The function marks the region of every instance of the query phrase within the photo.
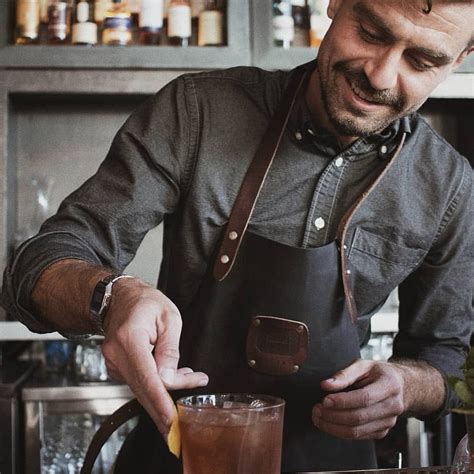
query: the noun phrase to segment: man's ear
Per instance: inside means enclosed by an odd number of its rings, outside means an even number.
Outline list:
[[[328,7],[327,12],[328,17],[333,20],[335,17],[340,7],[342,6],[343,0],[330,0],[329,3]]]
[[[454,71],[460,66],[463,61],[470,53],[474,52],[474,46],[467,46],[461,53],[458,57],[453,64],[452,71]]]

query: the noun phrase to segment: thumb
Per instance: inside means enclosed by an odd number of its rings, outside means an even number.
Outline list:
[[[339,391],[345,389],[366,377],[370,366],[370,361],[361,359],[357,359],[348,366],[337,372],[331,377],[321,382],[321,389],[328,391]]]

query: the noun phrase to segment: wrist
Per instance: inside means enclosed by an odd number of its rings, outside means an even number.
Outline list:
[[[96,334],[105,335],[105,318],[110,307],[114,291],[114,286],[121,280],[133,278],[131,275],[111,273],[97,281],[93,290],[90,302],[90,315]]]

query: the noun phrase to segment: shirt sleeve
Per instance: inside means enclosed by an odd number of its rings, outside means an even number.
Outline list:
[[[408,277],[399,287],[400,304],[399,315],[399,331],[395,338],[393,356],[425,361],[440,371],[445,378],[452,375],[462,376],[460,369],[465,357],[465,352],[469,349],[473,317],[474,259],[474,211],[473,174],[468,162],[464,159],[464,166],[461,180],[445,212],[438,236],[427,256],[417,270]],[[460,403],[453,391],[447,386],[447,395],[445,404],[436,416],[443,414],[445,410]]]
[[[30,295],[41,272],[51,264],[61,259],[75,258],[120,271],[130,262],[146,233],[161,222],[164,216],[174,212],[188,184],[192,170],[196,131],[197,114],[195,98],[187,93],[188,87],[185,75],[167,85],[153,97],[144,102],[129,118],[114,138],[108,154],[95,175],[88,180],[61,203],[57,213],[43,224],[38,234],[18,248],[5,269],[0,303],[13,316],[35,332],[48,332],[57,330],[35,315]]]

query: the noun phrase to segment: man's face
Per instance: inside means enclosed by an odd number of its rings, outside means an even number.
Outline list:
[[[442,0],[434,0],[433,11],[427,15],[422,12],[424,1],[380,0],[331,0],[329,10],[333,23],[322,44],[318,56],[316,87],[320,89],[320,98],[316,99],[317,118],[322,120],[322,124],[340,136],[366,136],[383,129],[396,119],[418,109],[434,89],[460,62],[467,53],[466,47],[471,37],[474,20],[474,5],[467,2],[461,3]]]

